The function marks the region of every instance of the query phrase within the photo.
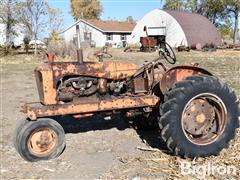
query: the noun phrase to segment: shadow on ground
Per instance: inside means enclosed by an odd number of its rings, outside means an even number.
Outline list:
[[[116,128],[121,131],[122,131],[128,128],[132,128],[127,121],[123,119],[120,115],[114,115],[110,120],[106,120],[100,115],[95,115],[97,116],[83,118],[79,119],[76,119],[71,116],[66,116],[56,117],[55,120],[61,124],[61,125],[64,129],[66,134],[71,133],[82,133],[90,131],[102,130],[106,130],[114,128]],[[134,128],[141,139],[143,143],[147,143],[151,148],[156,148],[170,155],[172,155],[172,154],[167,148],[160,136],[160,131],[158,128],[154,130],[146,130],[148,131],[141,130]]]
[[[127,129],[125,128],[129,128],[128,124],[122,120],[120,116],[115,116],[110,119],[111,120],[105,120],[101,115],[97,115],[95,116],[88,117],[77,119],[76,119],[71,116],[66,116],[56,117],[55,119],[64,129],[66,134],[71,133],[82,133],[90,131],[102,130],[106,130],[114,128],[116,128],[121,131]]]

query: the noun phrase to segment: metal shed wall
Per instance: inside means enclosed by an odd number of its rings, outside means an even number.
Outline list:
[[[144,26],[151,27],[166,27],[166,41],[173,47],[177,47],[181,45],[190,46],[200,43],[202,46],[208,43],[212,43],[216,45],[221,45],[221,38],[215,26],[205,17],[198,14],[184,12],[155,9],[146,14],[140,21],[138,21],[132,33],[130,40],[130,44],[135,44],[140,42],[140,37],[146,36],[146,32],[142,31]]]
[[[165,31],[160,32],[155,35],[159,35],[159,33],[162,33],[162,35],[166,35],[166,41],[173,47],[177,47],[181,45],[189,46],[188,45],[187,40],[184,32],[180,25],[171,15],[164,11],[159,9],[156,9],[146,14],[142,19],[137,22],[137,24],[133,30],[129,42],[131,44],[136,44],[140,43],[140,37],[146,37],[146,32],[144,32],[144,26],[151,27],[165,27]]]
[[[195,13],[191,13],[176,11],[171,11],[167,10],[166,12],[176,19],[182,28],[186,36],[188,43],[189,46],[199,43],[204,46],[207,43],[212,43],[216,45],[220,45],[221,43],[221,38],[215,26],[205,17],[201,15]]]

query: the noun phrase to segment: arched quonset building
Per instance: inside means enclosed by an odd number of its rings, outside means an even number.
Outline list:
[[[181,45],[189,46],[190,47],[199,43],[203,46],[208,43],[212,43],[216,45],[221,45],[221,39],[219,34],[214,25],[205,17],[198,14],[177,11],[173,11],[156,9],[147,14],[138,22],[133,31],[130,38],[130,44],[134,44],[139,43],[141,37],[146,37],[146,35],[153,36],[166,35],[166,41],[173,47],[177,47]],[[143,30],[145,25],[147,28],[147,33]]]

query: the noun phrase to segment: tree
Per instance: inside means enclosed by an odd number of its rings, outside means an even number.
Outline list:
[[[202,14],[202,9],[203,11],[202,7],[204,0],[186,0],[185,3],[185,9],[190,12],[201,14]]]
[[[19,17],[19,22],[25,26],[25,30],[26,32],[24,33],[28,34],[28,36],[31,40],[33,37],[33,20],[31,11],[32,11],[30,7],[31,5],[31,3],[26,1],[19,1],[17,4],[16,8],[16,12],[21,15]]]
[[[60,38],[59,33],[55,31],[53,31],[50,36],[52,41],[57,42]]]
[[[165,9],[174,10],[184,11],[188,12],[192,12],[200,14],[208,18],[211,22],[217,26],[218,24],[218,19],[221,19],[225,17],[226,15],[224,9],[224,1],[226,0],[166,0],[165,3],[164,7]]]
[[[36,40],[38,39],[40,32],[42,32],[43,29],[46,28],[47,22],[45,16],[47,15],[48,11],[48,5],[46,1],[44,0],[29,0],[25,1],[20,1],[18,4],[18,11],[20,14],[20,22],[24,24],[31,38],[34,38],[35,42],[35,56],[37,53],[37,49]]]
[[[219,25],[218,19],[220,21],[226,17],[226,12],[224,10],[224,0],[203,0],[200,5],[201,10],[200,14],[203,15],[208,18],[211,22],[217,26]]]
[[[2,0],[0,6],[0,21],[6,25],[6,40],[7,44],[10,44],[11,38],[12,36],[16,34],[14,30],[14,25],[16,24],[17,20],[17,15],[14,10],[16,5],[15,1],[11,0]]]
[[[171,10],[180,10],[178,11],[182,10],[182,12],[185,8],[184,9],[184,4],[183,0],[166,0],[164,5],[164,9]]]
[[[103,11],[102,5],[101,4],[99,0],[71,0],[71,10],[70,12],[74,19],[77,20],[82,18],[85,19],[99,19],[101,14]]]
[[[199,4],[198,0],[189,0],[188,3],[189,4],[191,8],[191,12],[195,12],[195,13],[199,12],[200,8],[199,10]]]
[[[55,8],[48,6],[48,31],[50,36],[51,34],[51,37],[54,33],[54,37],[55,36],[61,32],[63,24],[63,18],[61,10],[57,8]]]
[[[127,22],[134,23],[135,21],[132,16],[128,16],[126,19]]]
[[[235,44],[237,40],[238,34],[238,27],[240,12],[240,1],[238,0],[225,0],[225,7],[228,13],[229,11],[230,15],[232,15],[234,19],[234,25],[233,40],[233,44]]]
[[[46,0],[20,0],[22,1],[18,1],[16,10],[18,14],[20,14],[19,18],[19,22],[25,26],[27,32],[26,33],[30,39],[34,39],[35,41],[35,54],[37,53],[37,49],[36,40],[38,40],[40,36],[45,36],[47,35],[51,37],[54,33],[54,35],[59,34],[62,29],[63,21],[62,12],[57,8],[50,7]],[[44,32],[45,34],[42,33]]]
[[[227,18],[224,23],[219,26],[219,28],[218,28],[222,38],[232,38],[233,36],[233,31],[232,24],[230,18]]]
[[[27,33],[31,39],[34,38],[38,38],[41,32],[47,28],[50,36],[55,30],[55,32],[59,32],[62,30],[63,20],[62,12],[57,8],[52,7],[47,4],[45,0],[28,0],[23,1],[19,1],[17,11],[20,15],[19,22],[25,25],[26,29],[27,29]]]

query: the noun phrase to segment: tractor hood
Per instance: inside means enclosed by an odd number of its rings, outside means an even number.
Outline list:
[[[82,64],[77,63],[79,62],[59,62],[47,63],[39,65],[35,70],[36,71],[52,71],[54,80],[58,80],[63,77],[67,76],[88,75],[100,78],[104,78],[114,80],[122,80],[132,76],[136,73],[139,68],[138,66],[132,63],[126,62],[117,61],[111,62],[106,61],[104,62],[85,62]]]

